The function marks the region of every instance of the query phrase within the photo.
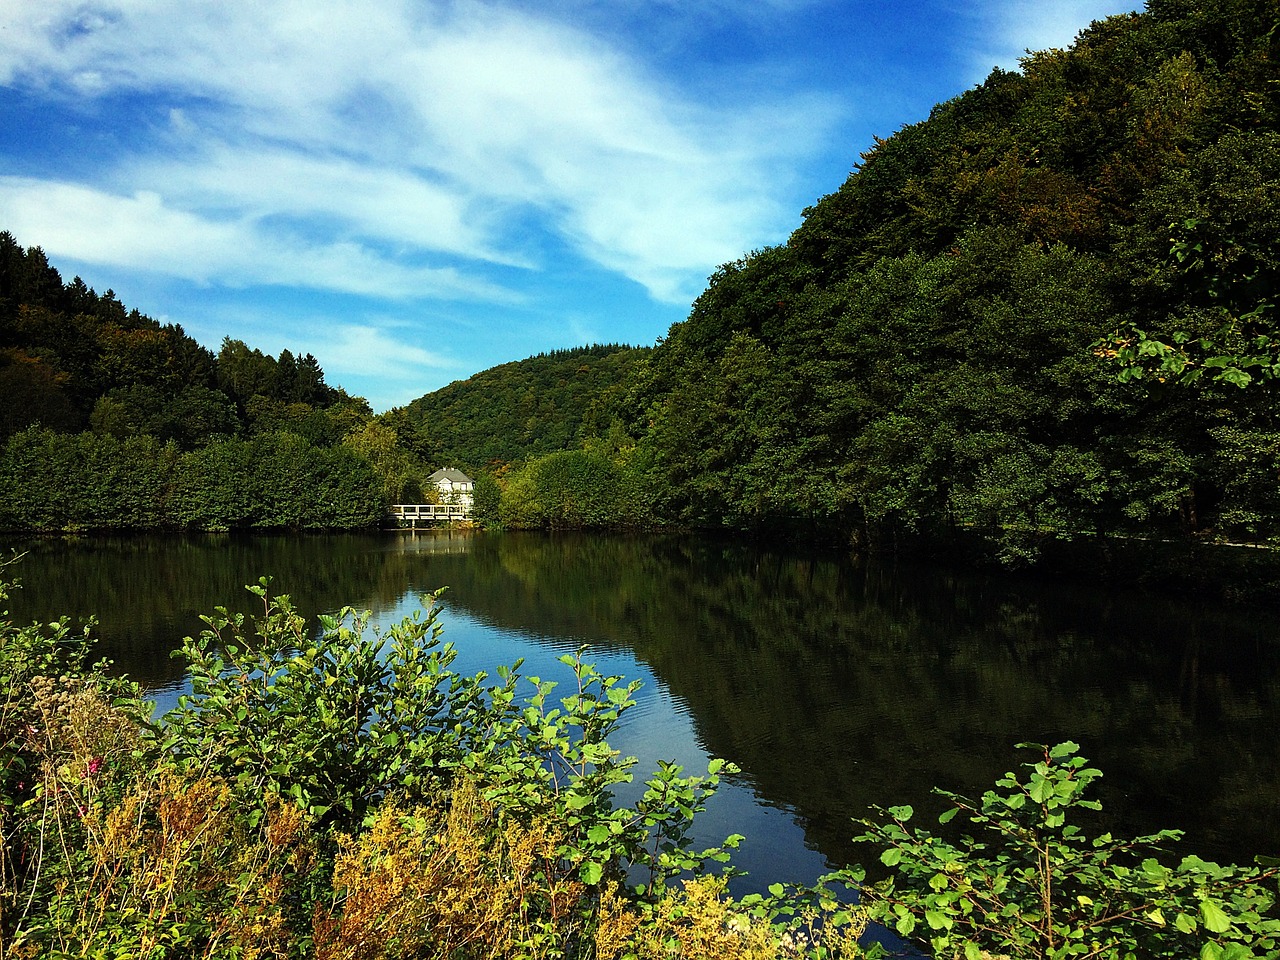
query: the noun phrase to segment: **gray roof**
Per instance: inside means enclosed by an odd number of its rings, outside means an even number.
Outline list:
[[[472,483],[473,481],[465,474],[455,468],[442,468],[437,470],[429,476],[428,480],[432,483],[437,483],[442,480],[446,480],[456,483]]]

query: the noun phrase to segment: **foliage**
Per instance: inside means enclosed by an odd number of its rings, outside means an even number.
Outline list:
[[[121,304],[110,289],[100,296],[77,278],[67,284],[38,247],[23,249],[9,232],[0,232],[0,411],[0,439],[33,425],[72,433],[85,427],[121,438],[144,434],[191,451],[219,439],[254,433],[289,431],[326,447],[338,442],[355,424],[348,419],[353,402],[362,421],[371,415],[367,404],[325,383],[322,368],[310,353],[300,357],[285,349],[276,359],[228,337],[216,356],[174,324],[161,324]]]
[[[583,439],[607,429],[616,406],[635,365],[649,350],[614,344],[555,351],[486,370],[420,398],[392,415],[410,428],[395,427],[407,438],[416,430],[421,435],[414,451],[426,462],[455,464],[474,474],[506,464],[577,447]]]
[[[481,506],[487,523],[562,528],[680,524],[836,538],[862,546],[981,538],[988,552],[1013,565],[1033,562],[1049,539],[1095,533],[1197,539],[1246,534],[1263,543],[1276,538],[1275,507],[1264,483],[1231,480],[1245,449],[1268,450],[1280,356],[1274,294],[1280,274],[1280,103],[1273,78],[1278,31],[1274,0],[1152,0],[1143,13],[1112,16],[1089,25],[1069,48],[1034,52],[868,148],[843,184],[809,208],[791,238],[719,267],[689,313],[653,350],[606,345],[554,352],[478,373],[376,419],[395,436],[366,431],[368,407],[327,386],[311,355],[272,357],[228,337],[217,355],[77,281],[66,285],[42,253],[0,233],[0,435],[18,436],[30,426],[172,441],[182,453],[220,448],[194,464],[222,493],[177,522],[199,526],[327,526],[349,522],[299,514],[294,503],[266,503],[268,485],[240,506],[222,481],[247,452],[224,446],[236,439],[293,435],[320,449],[344,442],[373,464],[383,499],[408,497],[420,471],[444,462],[495,475],[502,497]],[[280,460],[281,476],[308,477],[309,471]]]
[[[725,895],[725,881],[718,877],[706,877],[685,883],[680,897],[663,898],[654,911],[652,922],[638,927],[631,936],[626,955],[641,960],[699,960],[703,958],[724,958],[728,960],[774,960],[779,957],[810,956],[824,960],[834,956],[859,956],[858,939],[866,923],[855,923],[835,933],[836,924],[828,922],[820,934],[813,925],[802,930],[800,925],[769,923],[754,897],[737,904]],[[818,915],[812,914],[806,919],[816,921]],[[832,920],[833,910],[823,919]]]
[[[582,663],[580,654],[560,659],[574,670],[578,690],[553,705],[549,698],[556,684],[529,677],[536,690],[521,704],[516,701],[511,672],[499,670],[507,685],[490,691],[494,710],[483,735],[484,751],[469,754],[464,764],[489,783],[485,796],[527,819],[549,818],[565,832],[556,854],[588,884],[597,885],[603,877],[620,882],[622,870],[644,877],[638,889],[652,898],[663,895],[674,878],[688,872],[700,874],[709,862],[725,862],[742,837],[730,836],[723,846],[693,852],[687,845],[693,820],[718,787],[720,772],[737,773],[737,769],[721,760],[712,760],[706,776],[684,776],[681,766],[660,761],[635,807],[617,807],[611,789],[632,780],[635,758],[623,758],[608,746],[607,737],[625,710],[635,705],[631,698],[639,683],[620,686],[620,676],[602,677],[592,665]]]
[[[468,780],[453,789],[446,810],[420,806],[407,813],[386,803],[359,839],[343,837],[333,879],[342,911],[318,924],[317,956],[339,958],[374,957],[396,952],[406,955],[451,956],[465,951],[467,955],[553,957],[583,952],[597,892],[565,867],[559,853],[561,827],[552,821],[537,820],[527,825],[504,815]]]
[[[342,441],[343,445],[367,460],[381,481],[382,490],[386,503],[421,503],[430,485],[427,479],[432,471],[413,454],[399,444],[396,430],[380,420],[371,420],[358,429],[351,431]]]
[[[1151,199],[1152,212],[1181,208],[1183,215],[1167,227],[1171,242],[1164,281],[1186,306],[1155,319],[1151,331],[1135,326],[1097,344],[1100,354],[1114,361],[1124,382],[1146,378],[1188,386],[1211,380],[1240,387],[1273,379],[1280,371],[1280,332],[1276,327],[1276,291],[1280,278],[1280,264],[1274,252],[1276,230],[1280,228],[1280,163],[1276,158],[1280,132],[1268,131],[1249,136],[1229,135],[1207,150]]]
[[[866,831],[855,839],[882,847],[880,860],[894,875],[862,889],[870,917],[926,944],[939,956],[1035,958],[1102,957],[1139,958],[1200,956],[1205,959],[1275,957],[1280,951],[1280,918],[1275,913],[1274,881],[1280,872],[1275,864],[1264,867],[1221,866],[1190,855],[1170,867],[1157,854],[1181,833],[1170,830],[1124,840],[1105,833],[1090,838],[1074,820],[1083,811],[1097,811],[1101,805],[1084,797],[1091,783],[1102,774],[1077,755],[1078,745],[1070,742],[1037,748],[1041,759],[1024,765],[1022,777],[1009,772],[977,802],[941,791],[955,805],[939,818],[944,825],[961,813],[979,831],[954,843],[911,825],[913,810],[906,806],[888,808],[883,821],[863,820]],[[859,871],[842,875],[849,882],[861,882]]]
[[[0,502],[0,528],[24,530],[198,528],[343,528],[368,526],[380,520],[388,503],[416,490],[423,468],[394,437],[368,436],[372,413],[367,403],[327,384],[316,358],[285,350],[275,359],[227,337],[216,357],[174,325],[162,325],[120,304],[111,291],[99,296],[78,278],[66,285],[39,248],[21,248],[11,234],[0,231],[0,441],[5,447],[0,468],[14,494]]]
[[[329,529],[370,527],[386,513],[385,493],[368,459],[348,447],[318,448],[292,433],[258,435],[248,440],[222,440],[183,454],[173,442],[163,444],[145,433],[120,439],[101,433],[64,434],[32,426],[9,437],[0,448],[0,479],[8,493],[0,502],[0,529],[56,530],[179,528],[209,529]]]
[[[475,476],[473,490],[473,507],[472,516],[474,521],[486,527],[494,527],[500,525],[502,492],[496,477],[492,473],[484,472]]]
[[[683,832],[718,778],[681,778],[678,768],[665,766],[637,807],[614,809],[606,786],[626,778],[634,760],[618,761],[603,739],[629,701],[616,682],[577,662],[578,692],[548,709],[549,684],[534,680],[536,694],[525,703],[516,699],[517,673],[504,669],[496,686],[448,670],[454,651],[440,642],[437,606],[371,636],[365,618],[348,609],[322,620],[314,635],[286,598],[269,598],[265,582],[252,589],[264,611],[252,619],[219,612],[203,637],[185,642],[193,690],[157,729],[136,697],[112,700],[112,692],[132,689],[73,663],[84,651],[62,623],[48,630],[2,626],[0,665],[7,683],[3,713],[4,854],[2,935],[16,956],[71,956],[109,948],[140,956],[404,956],[447,947],[456,956],[592,956],[597,931],[633,929],[643,920],[621,882],[624,862],[645,862],[662,883],[724,854],[682,852]],[[542,770],[541,761],[578,764],[576,771]]]
[[[604,528],[638,524],[644,521],[636,488],[640,481],[625,461],[620,463],[601,452],[590,450],[567,450],[545,455],[506,473],[500,501],[499,514],[503,525],[512,528],[577,529]]]
[[[439,609],[433,597],[425,615],[408,618],[384,631],[369,631],[366,620],[350,608],[320,618],[321,633],[316,637],[286,597],[269,598],[265,580],[248,589],[263,602],[262,614],[252,618],[220,610],[199,638],[187,638],[178,654],[187,662],[192,690],[165,719],[164,751],[181,770],[214,772],[251,803],[260,794],[288,796],[313,819],[349,831],[361,825],[369,809],[389,793],[410,801],[428,797],[448,782],[468,751],[475,726],[485,714],[480,681],[447,670],[456,653],[440,641]]]
[[[17,626],[11,622],[7,608],[0,611],[0,791],[0,813],[3,817],[3,844],[0,848],[0,876],[8,889],[13,877],[26,866],[10,839],[16,807],[30,796],[39,770],[40,753],[32,731],[41,718],[28,691],[31,683],[41,678],[71,675],[85,678],[88,683],[96,686],[102,678],[102,664],[91,665],[88,660],[91,643],[88,626],[81,632],[74,631],[66,618],[47,625]],[[0,604],[6,603],[13,584],[0,581]],[[3,904],[0,908],[7,913],[13,904]]]
[[[169,518],[169,493],[179,469],[180,455],[172,444],[162,445],[150,436],[135,436],[121,440],[111,436],[87,433],[69,435],[33,427],[10,436],[0,450],[0,482],[8,493],[0,502],[0,529],[56,530],[142,528],[166,525]]]
[[[1242,524],[1270,531],[1272,508],[1258,486],[1222,488],[1241,449],[1227,439],[1274,431],[1271,390],[1243,397],[1230,384],[1269,379],[1277,355],[1274,310],[1278,211],[1275,89],[1266,78],[1277,34],[1274,5],[1248,0],[1203,4],[1152,4],[1146,13],[1097,21],[1068,49],[1029,54],[1018,73],[1002,71],[873,146],[842,187],[813,206],[785,245],[754,252],[718,270],[688,315],[640,365],[619,414],[648,464],[648,494],[659,519],[708,526],[834,534],[865,545],[897,543],[902,534],[944,544],[960,532],[981,534],[1008,564],[1033,560],[1045,539],[1094,531],[1146,536],[1208,536]],[[1154,389],[1136,391],[1093,355],[1101,348]],[[1157,378],[1199,380],[1197,392],[1171,396]]]

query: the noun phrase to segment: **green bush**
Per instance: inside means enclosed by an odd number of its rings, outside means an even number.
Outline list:
[[[1169,866],[1163,847],[1182,835],[1173,829],[1125,840],[1106,833],[1090,838],[1073,820],[1080,811],[1097,811],[1101,806],[1084,795],[1101,773],[1077,755],[1078,745],[1068,742],[1051,747],[1023,744],[1041,754],[1038,760],[1023,765],[1023,775],[1008,773],[977,802],[939,790],[955,805],[939,819],[944,824],[962,813],[978,831],[954,843],[913,825],[910,806],[889,807],[881,821],[863,820],[866,831],[855,839],[881,847],[880,862],[895,871],[889,878],[861,889],[870,917],[918,940],[938,957],[1083,958],[1182,958],[1198,956],[1205,960],[1238,960],[1280,956],[1280,920],[1275,911],[1276,860],[1257,867],[1221,866],[1190,855]],[[843,881],[862,886],[862,872],[840,874]]]
[[[552,684],[533,678],[526,698],[516,668],[501,669],[495,683],[451,671],[454,649],[441,641],[437,606],[381,631],[350,608],[310,626],[285,597],[270,597],[265,580],[250,589],[264,604],[260,617],[233,616],[220,609],[202,635],[183,642],[193,689],[157,728],[129,686],[84,663],[88,642],[63,623],[19,629],[0,617],[0,675],[7,691],[0,705],[0,777],[4,810],[0,940],[15,957],[434,956],[616,957],[645,916],[637,904],[681,897],[669,881],[727,859],[724,849],[688,850],[688,826],[718,785],[719,761],[701,778],[664,763],[634,807],[616,806],[609,788],[630,779],[635,761],[610,750],[606,737],[631,701],[632,688],[572,658],[577,690],[551,701]],[[425,924],[415,931],[387,927],[387,917]],[[644,876],[640,886],[627,879],[627,865]]]
[[[645,500],[639,493],[640,477],[624,462],[621,466],[604,453],[585,449],[561,451],[543,456],[510,472],[502,492],[499,515],[503,525],[514,528],[567,529],[599,529],[634,526],[645,522]]]

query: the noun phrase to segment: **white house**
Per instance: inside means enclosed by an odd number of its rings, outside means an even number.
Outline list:
[[[435,486],[440,495],[442,502],[450,504],[461,504],[470,510],[473,506],[474,481],[465,474],[455,468],[440,468],[428,477],[428,482]]]

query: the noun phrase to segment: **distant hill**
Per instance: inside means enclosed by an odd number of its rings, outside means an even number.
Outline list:
[[[607,430],[639,362],[652,353],[652,349],[611,344],[555,351],[490,368],[417,399],[391,415],[405,443],[413,443],[415,452],[427,461],[475,470],[578,447],[584,437]]]

